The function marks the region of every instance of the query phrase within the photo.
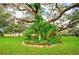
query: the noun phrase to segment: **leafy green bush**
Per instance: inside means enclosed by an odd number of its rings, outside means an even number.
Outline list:
[[[51,37],[50,40],[50,44],[56,44],[57,42],[57,38],[55,37]]]
[[[50,44],[48,43],[53,44],[57,43],[57,41],[58,37],[56,36],[57,34],[58,29],[56,25],[55,24],[51,24],[47,22],[45,22],[41,14],[40,13],[36,13],[38,14],[35,14],[35,20],[34,24],[24,31],[24,34],[25,40],[28,40],[28,43],[33,44]],[[36,6],[39,5],[38,3]]]

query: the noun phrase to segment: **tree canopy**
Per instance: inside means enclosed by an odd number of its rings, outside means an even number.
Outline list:
[[[9,26],[11,21],[8,20],[8,21],[6,19],[12,19],[16,22],[14,23],[18,22],[18,24],[23,24],[24,27],[24,23],[26,27],[27,27],[34,23],[35,22],[36,22],[35,18],[35,14],[38,12],[40,12],[43,18],[45,19],[43,20],[49,23],[53,23],[57,24],[60,29],[58,30],[61,31],[62,31],[73,26],[73,24],[77,24],[79,21],[78,20],[79,16],[78,18],[79,8],[79,4],[77,3],[7,3],[3,4],[0,4],[0,8],[1,6],[0,11],[0,19],[4,19],[0,21],[1,23],[0,22],[0,27],[3,26],[1,27],[8,25],[9,24]],[[64,22],[68,21],[67,24]],[[8,24],[6,23],[8,22]]]

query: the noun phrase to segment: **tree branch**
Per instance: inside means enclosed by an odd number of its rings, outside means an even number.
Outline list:
[[[77,3],[75,4],[74,5],[69,7],[61,12],[59,16],[55,18],[48,21],[49,22],[54,22],[60,18],[61,18],[62,15],[67,11],[73,8],[78,7],[79,7],[79,4]]]
[[[61,27],[59,31],[62,31],[68,28],[72,28],[75,24],[79,23],[79,20],[71,20],[68,25],[64,28],[62,26],[62,29]]]
[[[17,18],[10,13],[11,17],[12,15],[14,19],[19,19],[19,21],[26,22],[27,23],[31,23],[36,21],[32,20],[28,21],[30,20],[28,20]],[[8,5],[12,7],[13,6],[22,11],[19,7],[18,5],[12,4],[1,4],[5,7]],[[32,8],[28,3],[27,5],[32,9]],[[33,11],[34,11],[34,10],[33,9]]]
[[[17,19],[14,15],[13,18],[18,20],[22,22],[31,23],[36,21],[33,20],[29,20],[31,21],[24,19],[18,18]]]
[[[34,21],[30,21],[21,19],[20,21],[29,23],[36,22]]]
[[[58,3],[55,4],[56,8],[60,11],[58,12],[62,12],[59,10],[62,10],[58,7]]]
[[[26,3],[25,3],[34,13],[36,13],[36,9],[35,11],[34,9],[30,4]]]

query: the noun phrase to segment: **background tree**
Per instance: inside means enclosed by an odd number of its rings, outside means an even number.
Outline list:
[[[1,31],[0,32],[2,35],[3,36],[4,31],[6,27],[6,26],[10,25],[8,23],[8,19],[10,15],[8,12],[7,13],[1,4],[0,5],[0,28],[3,30]]]
[[[28,17],[29,19],[26,19],[27,17],[25,19],[19,19],[18,21],[24,22],[23,23],[29,23],[27,24],[29,27],[30,25],[28,25],[28,24],[31,24],[31,25],[37,21],[35,21],[36,19],[35,18],[38,13],[41,13],[41,16],[42,16],[41,18],[43,18],[44,22],[50,23],[51,24],[52,23],[53,24],[53,23],[56,24],[57,21],[59,22],[59,25],[58,26],[60,28],[59,31],[62,31],[69,28],[72,27],[73,24],[75,23],[76,24],[78,23],[78,19],[73,20],[75,17],[76,16],[78,18],[76,15],[78,15],[77,11],[78,11],[79,5],[78,3],[71,3],[72,4],[62,3],[60,4],[60,3],[51,3],[50,5],[49,3],[45,3],[43,4],[43,3],[40,4],[40,3],[38,3],[36,4],[36,3],[23,3],[23,4],[19,4],[18,2],[17,4],[14,3],[14,4],[12,3],[12,4],[2,4],[5,8],[8,8],[11,9],[11,12],[9,12],[12,16],[15,16],[14,13],[17,13],[15,11],[22,11],[22,12],[27,11],[25,12],[26,14],[25,14],[27,16],[27,15],[31,15]],[[70,14],[67,14],[68,11],[70,10],[70,11],[76,12],[76,15],[74,14],[75,16],[72,16],[72,12]],[[64,22],[67,21],[68,18],[69,22],[67,24],[63,24]],[[66,17],[68,15],[69,18]],[[73,17],[73,19],[69,19]],[[17,18],[17,17],[14,17],[14,18]],[[17,27],[17,26],[14,26],[14,27]],[[31,18],[33,19],[31,20]],[[64,20],[65,18],[66,20]],[[64,21],[62,22],[62,21]],[[39,15],[40,15],[40,14]],[[72,16],[72,17],[71,16]]]

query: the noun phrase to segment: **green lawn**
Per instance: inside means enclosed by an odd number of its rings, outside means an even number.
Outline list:
[[[57,45],[51,48],[38,48],[28,47],[24,47],[22,44],[23,39],[18,37],[16,37],[12,38],[14,37],[10,38],[12,37],[0,38],[0,54],[3,55],[4,54],[11,55],[9,54],[14,55],[18,54],[21,55],[27,54],[34,55],[39,55],[37,54],[44,55],[54,55],[52,54],[56,55],[69,54],[69,55],[72,54],[79,54],[79,37],[68,36],[66,37],[62,37],[62,44],[61,45]]]

